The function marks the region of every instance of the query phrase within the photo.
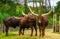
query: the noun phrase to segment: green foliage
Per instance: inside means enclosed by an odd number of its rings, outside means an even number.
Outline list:
[[[53,19],[50,15],[48,18],[49,24],[53,24]]]
[[[14,1],[11,1],[11,0],[5,0],[4,2],[3,0],[0,0],[0,22],[2,22],[3,19],[7,17],[11,17],[11,16],[21,16],[22,15],[22,9],[24,11],[25,8],[24,7],[23,5],[18,5],[18,4],[14,3]],[[33,10],[35,13],[37,13],[37,14],[41,14],[39,13],[40,11],[39,7],[34,7],[34,10]],[[46,9],[44,10],[44,12],[48,12],[50,10]],[[42,1],[42,0],[36,0],[36,1]],[[24,12],[28,12],[29,10],[26,11]],[[50,21],[50,24],[52,21]],[[33,7],[31,7],[33,9]],[[26,7],[28,9],[27,7]],[[16,0],[15,0],[16,1]],[[50,20],[50,19],[49,20]]]
[[[16,16],[21,16],[22,14],[23,9],[24,11],[24,6],[18,6],[17,4],[16,9]]]
[[[55,6],[55,11],[56,13],[60,13],[60,1],[58,1],[56,8]]]
[[[19,5],[10,0],[4,0],[6,1],[0,0],[0,24],[4,18],[14,16],[21,16],[22,15],[22,11],[24,7],[23,5]]]
[[[4,12],[4,14],[0,13],[0,22],[2,22],[4,18],[9,17],[11,16],[9,14],[5,14]]]

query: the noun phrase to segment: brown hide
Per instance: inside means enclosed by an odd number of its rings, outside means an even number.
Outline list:
[[[36,20],[34,16],[32,15],[28,15],[30,16],[25,16],[21,18],[23,19],[20,19],[20,25],[23,25],[23,27],[29,26],[31,23],[32,27],[34,22],[35,25],[36,21]]]
[[[17,28],[15,27],[19,26],[19,20],[13,17],[9,18],[5,18],[3,21],[6,27],[10,27]]]
[[[27,28],[31,28],[31,37],[33,33],[33,26],[35,28],[36,34],[34,35],[37,35],[37,29],[36,24],[36,20],[35,16],[31,15],[27,15],[29,16],[24,16],[20,21],[20,26],[21,24],[20,29],[19,36],[21,33],[22,28],[23,29],[23,33],[24,33],[24,29]]]
[[[45,29],[48,24],[48,18],[45,16],[43,16],[39,15],[38,19],[38,23],[40,35],[41,36],[43,37],[45,34]]]
[[[36,17],[34,15],[30,15],[28,16],[28,20],[31,24],[32,22],[32,26],[36,26]]]
[[[13,17],[8,17],[10,18],[5,18],[3,21],[4,24],[6,28],[6,35],[8,35],[9,26],[10,27],[17,28],[15,27],[19,26],[19,20],[21,19],[17,19]]]
[[[48,24],[48,20],[46,16],[41,16],[41,14],[38,18],[38,25],[41,26],[45,25],[46,27]]]

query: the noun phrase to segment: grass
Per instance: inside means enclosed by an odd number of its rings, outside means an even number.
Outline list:
[[[38,32],[38,36],[35,36],[34,33],[35,35],[35,30],[33,35],[31,38],[30,33],[31,31],[30,30],[26,30],[25,33],[25,35],[20,35],[19,37],[18,32],[19,31],[9,32],[9,35],[7,37],[4,32],[4,35],[3,33],[1,34],[0,35],[0,39],[60,39],[60,34],[54,33],[52,33],[52,29],[46,29],[45,33],[46,35],[42,38],[43,37],[39,37],[39,30]]]
[[[8,37],[7,35],[6,37],[5,34],[1,34],[0,37],[0,39],[37,39],[37,37],[33,36],[34,37],[28,36],[23,35],[25,36],[20,35],[22,36],[20,36],[16,34],[9,33]]]

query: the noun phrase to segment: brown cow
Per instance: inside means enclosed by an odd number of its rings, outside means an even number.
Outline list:
[[[13,17],[11,17],[3,19],[3,22],[6,28],[6,37],[8,34],[9,27],[17,28],[15,27],[19,26],[19,20],[21,19],[17,19]]]
[[[20,26],[21,24],[19,34],[20,35],[23,28],[23,34],[24,36],[24,32],[25,28],[31,28],[31,37],[33,33],[33,28],[34,28],[36,32],[35,36],[37,36],[37,29],[36,24],[36,20],[35,16],[31,15],[27,16],[24,16],[20,21]]]
[[[48,24],[48,20],[47,17],[43,16],[39,15],[41,16],[38,16],[38,24],[40,35],[41,36],[43,37],[45,34],[45,29]]]

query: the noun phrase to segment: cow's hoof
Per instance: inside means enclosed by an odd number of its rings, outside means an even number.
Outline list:
[[[37,36],[37,34],[34,35]]]
[[[43,37],[44,37],[44,35],[40,36]]]
[[[31,34],[31,36],[32,36],[32,35]]]
[[[22,35],[24,35],[23,33]]]
[[[19,36],[21,35],[20,33]]]
[[[41,35],[38,36],[41,37]]]

